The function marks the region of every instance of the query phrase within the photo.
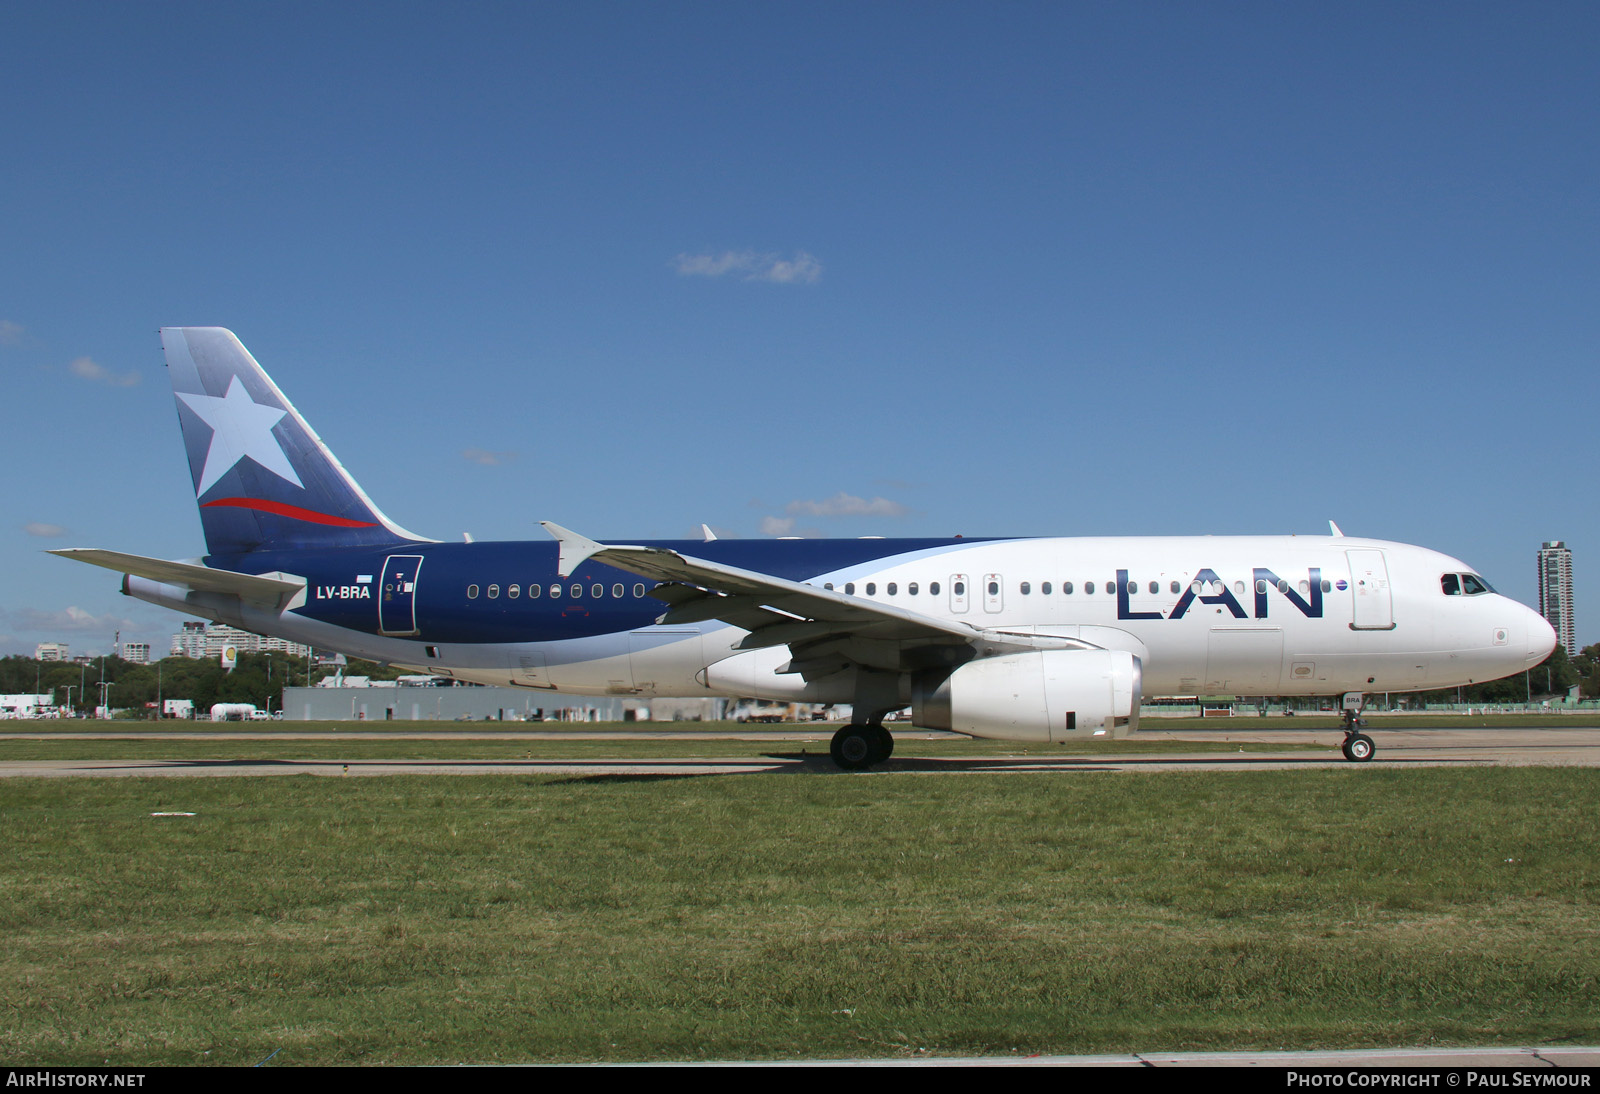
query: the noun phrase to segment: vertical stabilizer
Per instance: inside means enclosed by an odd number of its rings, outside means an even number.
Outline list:
[[[392,545],[428,541],[395,525],[370,500],[231,331],[221,328],[163,328],[161,333],[208,550],[210,555],[235,555],[254,551],[319,547]]]

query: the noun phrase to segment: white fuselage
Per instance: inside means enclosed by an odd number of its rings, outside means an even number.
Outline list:
[[[1058,635],[1132,653],[1142,661],[1144,695],[1309,695],[1433,689],[1495,679],[1539,663],[1554,645],[1553,632],[1537,612],[1496,593],[1446,595],[1442,576],[1472,573],[1466,564],[1432,550],[1397,543],[1324,536],[1023,539],[961,543],[888,556],[842,570],[814,574],[807,583],[981,630]],[[521,685],[588,695],[732,696],[819,702],[850,702],[853,685],[847,674],[812,681],[779,671],[791,657],[784,646],[744,652],[734,649],[747,632],[715,621],[530,643],[435,643],[361,633],[286,613],[215,607],[205,613],[263,633],[481,683]],[[183,610],[196,611],[196,595],[132,577],[129,592]]]

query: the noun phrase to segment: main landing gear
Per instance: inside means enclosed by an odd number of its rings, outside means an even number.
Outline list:
[[[1341,750],[1346,759],[1353,762],[1368,762],[1375,753],[1375,745],[1371,738],[1359,731],[1365,725],[1358,710],[1347,707],[1344,711],[1344,720],[1345,738],[1341,746]]]
[[[864,724],[853,723],[838,730],[830,742],[830,752],[833,760],[842,769],[851,771],[862,770],[887,760],[892,753],[894,745],[892,735],[878,721]]]

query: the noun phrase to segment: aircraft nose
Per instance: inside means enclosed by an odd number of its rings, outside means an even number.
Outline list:
[[[1558,641],[1557,634],[1549,622],[1541,614],[1525,608],[1527,623],[1527,637],[1526,664],[1532,666],[1544,661],[1553,651]]]

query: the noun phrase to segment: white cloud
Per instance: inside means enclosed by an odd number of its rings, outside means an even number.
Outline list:
[[[462,451],[461,456],[470,461],[485,466],[499,466],[517,459],[518,453],[514,451],[493,452],[477,448],[469,448]]]
[[[16,345],[20,343],[24,333],[24,329],[21,325],[9,320],[0,320],[0,344],[7,345]]]
[[[821,276],[822,268],[815,258],[805,252],[799,252],[793,260],[775,260],[750,276],[747,280],[759,280],[785,284],[796,283],[815,283]]]
[[[111,372],[85,355],[74,360],[67,366],[73,374],[81,378],[113,386],[125,387],[137,385],[141,380],[140,373],[133,371],[119,375]]]
[[[64,527],[50,523],[40,522],[31,522],[24,525],[23,529],[28,535],[43,538],[53,538],[65,535],[68,531]]]
[[[911,511],[902,504],[880,497],[868,500],[842,492],[822,501],[808,500],[795,500],[787,505],[785,511],[797,515],[837,517],[842,516],[870,516],[899,517],[907,515]]]
[[[34,609],[23,609],[10,613],[14,625],[20,630],[26,632],[98,632],[108,635],[117,630],[133,631],[138,625],[132,620],[118,617],[110,613],[98,617],[76,606],[69,606],[65,611],[51,612]]]
[[[766,516],[761,519],[760,530],[763,535],[778,537],[791,535],[796,521],[792,518],[780,518],[772,516]]]
[[[820,279],[822,267],[814,257],[805,252],[797,252],[792,259],[785,259],[775,253],[760,253],[746,250],[694,255],[682,253],[675,258],[675,267],[681,276],[721,277],[731,273],[746,281],[763,281],[782,284],[814,283]]]

